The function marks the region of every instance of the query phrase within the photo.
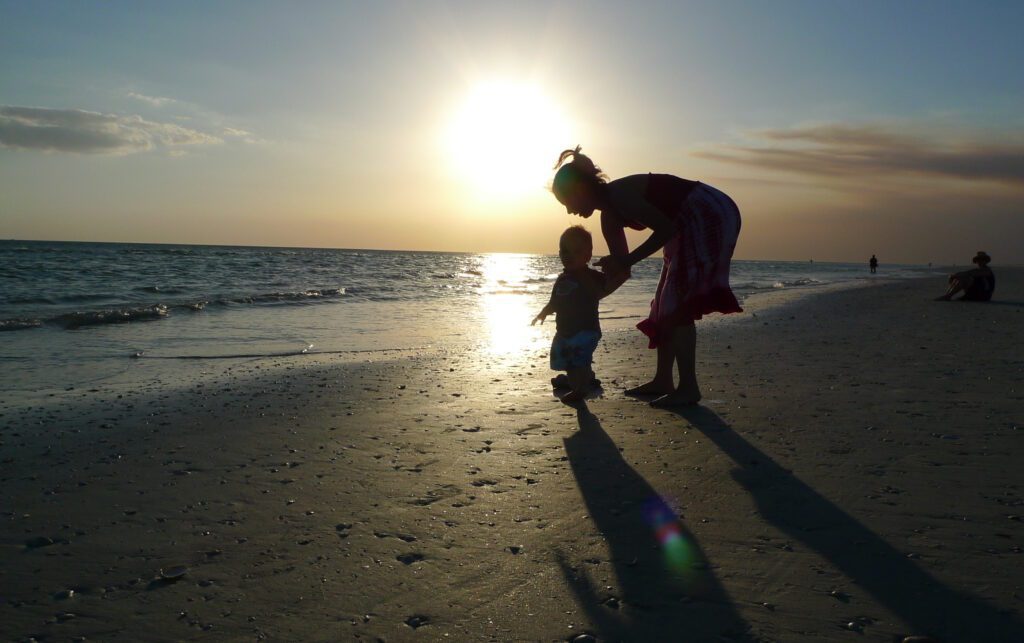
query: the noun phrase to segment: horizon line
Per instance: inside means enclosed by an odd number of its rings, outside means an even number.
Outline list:
[[[372,248],[339,247],[331,246],[287,246],[216,243],[153,242],[145,241],[116,241],[0,238],[0,243],[48,243],[81,244],[134,245],[169,246],[184,246],[218,248],[250,248],[292,250],[331,250],[367,252],[422,253],[447,254],[492,254],[557,256],[557,253],[543,253],[519,251],[440,250],[420,249]],[[848,261],[832,259],[818,259],[812,258],[800,259],[754,258],[733,258],[734,261],[784,262],[789,263],[833,263],[852,264],[865,263],[861,261]],[[936,267],[961,265],[955,263],[927,262],[923,263],[913,262],[906,263],[898,262],[887,262],[881,265],[900,266],[926,266]],[[661,257],[651,256],[645,260],[657,260]],[[1007,267],[1015,267],[1019,264],[1001,264]]]

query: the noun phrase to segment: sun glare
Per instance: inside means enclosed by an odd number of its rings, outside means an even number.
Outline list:
[[[483,316],[489,335],[487,349],[493,355],[517,355],[536,346],[542,336],[540,327],[531,326],[529,322],[539,309],[534,298],[529,295],[533,290],[527,281],[534,275],[530,268],[528,255],[492,254],[486,256],[480,267],[484,280],[480,291]]]
[[[568,122],[552,100],[537,85],[509,82],[492,82],[478,85],[471,91],[453,117],[446,132],[445,142],[452,169],[456,176],[480,197],[505,200],[523,197],[542,190],[550,179],[552,165],[558,152],[568,144],[571,134]]]

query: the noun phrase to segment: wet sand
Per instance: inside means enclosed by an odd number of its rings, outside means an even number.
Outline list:
[[[703,405],[677,411],[656,410],[621,393],[649,374],[654,360],[638,333],[607,333],[595,365],[605,393],[578,413],[552,398],[545,351],[513,357],[446,353],[358,364],[291,358],[242,363],[221,381],[195,381],[182,393],[152,390],[106,398],[101,391],[74,391],[32,408],[6,401],[0,411],[0,640],[565,640],[820,641],[890,641],[909,635],[930,635],[946,641],[1024,641],[1024,467],[1024,270],[1000,269],[997,301],[988,304],[932,302],[944,287],[934,280],[903,281],[817,295],[698,327]]]

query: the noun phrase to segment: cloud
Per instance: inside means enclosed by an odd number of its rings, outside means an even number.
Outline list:
[[[221,135],[227,138],[237,138],[248,144],[259,144],[267,142],[255,136],[252,132],[238,128],[226,127],[221,127],[220,130]]]
[[[239,137],[247,137],[252,136],[250,132],[241,129],[228,127],[223,127],[221,130],[222,134],[226,136]]]
[[[779,171],[785,171],[807,175],[824,175],[842,178],[860,178],[904,176],[994,182],[1019,186],[1024,184],[1024,141],[998,142],[979,139],[942,140],[898,131],[892,126],[882,125],[821,124],[784,129],[766,129],[749,132],[756,145],[722,145],[695,152],[697,157]]]
[[[0,146],[18,149],[96,154],[128,154],[160,148],[180,148],[184,146],[218,144],[224,141],[219,137],[175,124],[149,121],[135,115],[124,116],[73,109],[52,109],[32,107],[0,106]]]
[[[169,103],[178,102],[173,99],[165,97],[158,97],[150,96],[134,92],[128,92],[127,96],[146,103],[155,107],[160,107]]]

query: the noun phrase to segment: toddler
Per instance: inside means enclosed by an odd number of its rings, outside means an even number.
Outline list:
[[[592,254],[592,236],[584,227],[577,225],[567,229],[560,237],[559,253],[564,269],[554,283],[550,300],[533,320],[532,325],[539,320],[542,324],[546,317],[552,313],[556,314],[556,332],[550,352],[551,369],[567,371],[565,377],[570,391],[560,398],[565,404],[576,404],[584,399],[594,377],[592,369],[593,353],[601,337],[598,313],[598,301],[612,292],[628,278],[628,272],[615,279],[588,267]],[[561,377],[552,380],[556,385]]]

